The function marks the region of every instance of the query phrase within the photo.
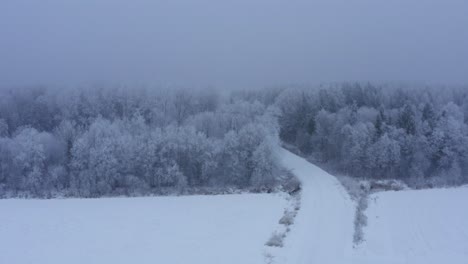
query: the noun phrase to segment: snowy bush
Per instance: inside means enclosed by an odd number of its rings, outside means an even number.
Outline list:
[[[367,224],[367,217],[365,213],[366,208],[367,210],[368,204],[368,195],[364,195],[359,198],[357,205],[354,222],[354,229],[353,240],[355,244],[359,244],[360,243],[364,240],[364,236],[363,229]]]
[[[274,232],[270,238],[266,243],[265,245],[267,246],[274,247],[283,247],[283,241],[285,237],[286,236],[284,232],[280,232],[276,231],[277,232]]]
[[[294,222],[294,218],[296,217],[297,213],[297,211],[289,211],[287,210],[279,221],[280,224],[287,226],[292,225]]]
[[[301,189],[301,183],[291,171],[287,170],[282,170],[281,176],[282,188],[283,191],[288,193],[292,195],[298,193]]]
[[[371,192],[384,191],[398,191],[403,190],[408,188],[406,184],[398,180],[390,179],[392,180],[378,180],[370,181],[370,190]]]

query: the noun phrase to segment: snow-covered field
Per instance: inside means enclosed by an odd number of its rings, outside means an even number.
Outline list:
[[[290,227],[281,226],[277,221],[283,216],[285,208],[291,211],[291,201],[287,201],[285,194],[254,194],[172,197],[32,200],[0,200],[0,263],[16,264],[109,263],[149,263],[260,264],[264,263],[281,264],[306,264],[310,263],[337,264],[353,263],[360,264],[393,264],[468,263],[468,187],[416,191],[382,192],[369,196],[369,207],[365,213],[368,217],[368,224],[364,229],[364,241],[353,249],[353,241],[355,204],[336,178],[292,153],[281,150],[282,163],[302,181],[300,208]],[[283,247],[269,247],[264,245],[275,231],[284,233]]]
[[[278,194],[243,194],[237,195],[131,198],[28,200],[0,200],[0,264],[50,264],[75,263],[79,264],[128,263],[162,263],[167,264],[194,263],[215,264],[264,263],[264,245],[276,227],[286,205],[284,197]]]
[[[353,263],[381,263],[398,264],[402,263],[427,264],[433,263],[437,264],[444,263],[457,264],[468,263],[468,186],[458,188],[391,192],[383,192],[372,195],[369,201],[369,207],[366,213],[368,217],[368,226],[364,228],[364,243],[357,248]]]

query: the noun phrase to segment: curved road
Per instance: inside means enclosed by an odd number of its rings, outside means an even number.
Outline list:
[[[301,203],[301,207],[295,220],[295,224],[291,227],[291,231],[285,239],[285,247],[281,251],[281,255],[276,258],[279,263],[303,264],[329,264],[345,264],[351,262],[353,247],[353,243],[352,239],[354,230],[353,223],[355,210],[355,206],[344,188],[337,179],[321,169],[302,158],[286,150],[281,150],[281,157],[284,166],[292,171],[299,179],[302,183]]]

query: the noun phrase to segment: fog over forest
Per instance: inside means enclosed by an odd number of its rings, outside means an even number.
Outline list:
[[[280,166],[278,150],[282,143],[300,154],[341,173],[355,177],[375,179],[400,179],[416,187],[458,185],[468,182],[468,89],[464,87],[444,87],[444,93],[440,94],[441,87],[429,87],[345,83],[308,87],[282,87],[239,91],[223,94],[210,90],[117,87],[76,89],[28,88],[0,90],[0,196],[31,196],[48,197],[58,195],[93,197],[107,195],[139,195],[151,193],[179,193],[210,189],[218,191],[233,189],[260,191],[269,191],[290,185],[291,178]]]
[[[199,1],[99,0],[70,1],[50,0],[39,1],[19,0],[5,0],[0,3],[0,85],[77,85],[101,83],[152,84],[164,85],[209,86],[220,88],[244,88],[293,83],[315,83],[341,81],[399,81],[459,84],[468,82],[468,30],[467,2],[459,0],[395,1],[374,1],[370,0],[350,1],[282,1],[278,0],[230,1],[203,0]]]
[[[278,149],[285,147],[331,171],[358,178],[381,179],[400,179],[415,187],[458,185],[468,182],[468,29],[468,1],[281,1],[277,0],[239,1],[127,1],[121,0],[45,1],[7,0],[0,3],[0,197],[28,196],[49,197],[64,195],[85,197],[179,193],[204,191],[225,192],[234,190],[273,191],[292,185],[293,177],[280,166]]]
[[[0,0],[0,264],[124,263],[283,264],[399,264],[468,264],[468,0]]]

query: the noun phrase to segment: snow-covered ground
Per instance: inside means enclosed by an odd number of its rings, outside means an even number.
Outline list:
[[[301,158],[285,150],[282,154],[284,165],[292,170],[299,178],[303,185],[301,208],[284,242],[284,248],[271,250],[271,254],[275,257],[271,263],[319,263],[342,264],[346,263],[365,264],[401,264],[406,263],[419,264],[444,263],[457,264],[468,263],[468,202],[468,187],[376,193],[369,198],[369,208],[364,212],[368,217],[368,226],[364,227],[364,242],[354,249],[352,240],[354,229],[353,223],[356,206],[337,179]]]
[[[235,264],[264,263],[264,245],[277,225],[287,202],[281,194],[243,194],[237,195],[135,198],[27,200],[0,200],[0,264],[50,264],[75,263],[79,264],[128,263],[151,263],[178,264],[183,263],[226,264],[231,263]]]
[[[0,200],[0,263],[30,264],[84,263],[89,264],[148,263],[261,264],[265,263],[290,264],[320,263],[325,264],[372,264],[376,263],[389,264],[468,263],[468,187],[415,191],[383,192],[372,195],[369,199],[369,207],[365,212],[368,217],[368,226],[364,227],[364,242],[353,249],[353,241],[355,204],[336,178],[292,153],[281,150],[282,163],[302,181],[300,208],[292,225],[287,228],[277,223],[286,209],[290,211],[298,204],[288,202],[285,194],[254,194],[171,197],[31,200]],[[285,234],[282,247],[264,246],[273,233],[279,230]]]
[[[368,218],[368,226],[364,228],[364,241],[357,249],[352,263],[367,263],[398,264],[402,263],[425,264],[437,264],[444,263],[457,264],[468,263],[468,187],[422,190],[376,193],[369,198],[369,208],[365,211]]]

